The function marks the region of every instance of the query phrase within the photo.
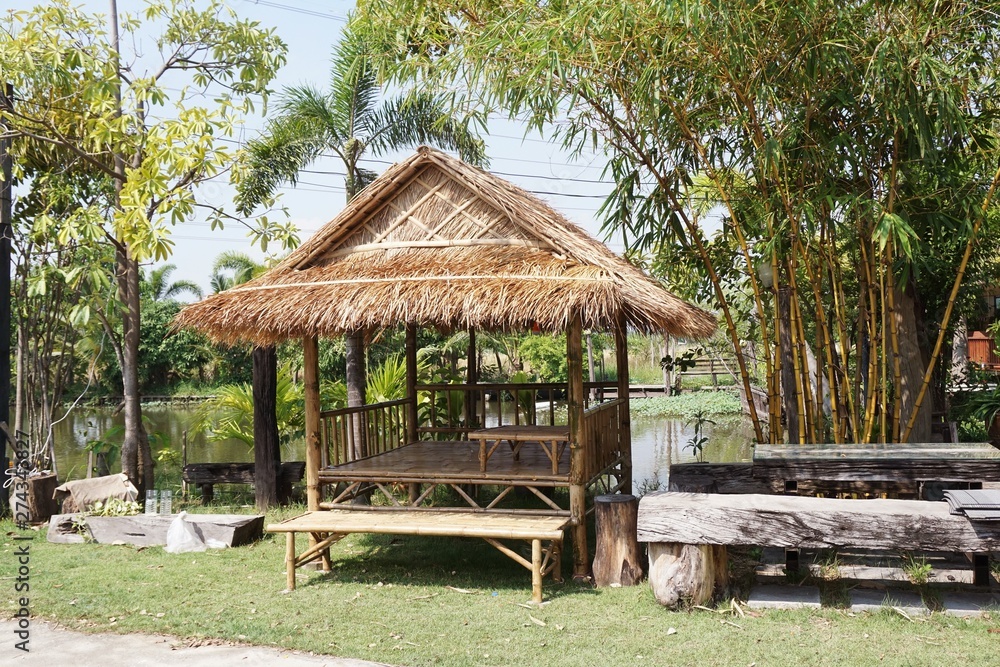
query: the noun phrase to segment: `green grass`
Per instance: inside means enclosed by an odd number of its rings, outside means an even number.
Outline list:
[[[893,612],[851,616],[837,609],[814,612],[768,612],[741,617],[703,611],[669,612],[655,602],[648,586],[597,590],[582,584],[544,582],[548,604],[537,610],[521,606],[530,597],[529,573],[479,540],[353,535],[333,548],[334,572],[302,574],[297,591],[284,595],[283,538],[267,537],[254,545],[222,551],[171,556],[159,548],[140,549],[107,545],[60,545],[47,543],[41,531],[30,544],[32,614],[89,631],[156,632],[191,638],[217,638],[407,665],[588,665],[596,664],[691,665],[879,665],[994,664],[997,635],[987,632],[997,621],[955,619],[938,615],[911,623]],[[0,522],[0,579],[7,590],[1,599],[9,614],[14,610],[12,524]],[[268,521],[280,520],[302,509],[292,508],[269,514]]]

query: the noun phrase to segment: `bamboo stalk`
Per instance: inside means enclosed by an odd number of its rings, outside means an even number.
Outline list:
[[[958,294],[980,227],[994,196],[1000,177],[1000,167],[998,167],[994,175],[980,211],[980,215],[976,218],[970,235],[954,282],[950,293],[945,312],[940,323],[938,335],[933,351],[911,414],[901,438],[902,441],[907,441],[915,423],[922,403],[928,389],[937,360],[940,355],[941,349],[951,316]]]

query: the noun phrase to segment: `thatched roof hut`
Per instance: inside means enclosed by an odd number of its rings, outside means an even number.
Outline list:
[[[347,332],[414,323],[446,329],[522,330],[529,327],[562,332],[577,313],[586,328],[610,330],[623,319],[635,329],[696,337],[709,335],[717,324],[711,315],[682,301],[537,198],[506,181],[438,151],[422,146],[413,156],[392,166],[311,238],[273,269],[252,281],[184,308],[177,325],[198,328],[219,342],[268,344],[291,338],[340,335]]]

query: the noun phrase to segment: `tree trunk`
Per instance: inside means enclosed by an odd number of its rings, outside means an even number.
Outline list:
[[[278,502],[278,472],[280,464],[280,450],[276,411],[277,359],[275,346],[254,347],[252,355],[254,458],[254,482],[255,498],[258,511],[264,512],[271,506]]]
[[[637,538],[637,523],[638,499],[632,495],[619,494],[594,497],[596,550],[593,565],[594,584],[598,587],[605,587],[614,585],[633,586],[640,582],[644,576]]]
[[[355,332],[346,337],[346,379],[348,407],[359,407],[365,405],[366,397],[366,378],[364,340],[364,332]],[[364,458],[367,454],[365,444],[363,423],[359,416],[352,420],[353,454],[355,459]]]
[[[953,338],[950,378],[952,383],[963,383],[967,381],[968,377],[968,351],[967,326],[966,319],[963,317],[957,322]]]
[[[788,288],[782,287],[777,290],[777,294],[780,317],[778,324],[781,361],[781,372],[780,383],[783,409],[785,417],[785,432],[790,442],[799,438],[799,419],[797,393],[791,334],[791,320],[790,297]]]
[[[122,373],[125,432],[121,452],[122,470],[144,498],[145,490],[155,488],[153,464],[149,441],[142,420],[138,372],[140,335],[139,270],[138,263],[130,257],[126,247],[116,253],[119,297],[125,306],[122,312],[123,336],[122,344],[123,364],[121,369]]]
[[[672,609],[684,606],[705,605],[711,601],[715,592],[728,587],[728,552],[726,546],[718,545],[670,543],[653,542],[648,544],[649,570],[649,579],[655,598],[659,603]]]
[[[896,310],[895,314],[899,340],[901,371],[901,406],[900,423],[904,425],[909,423],[915,401],[921,387],[927,364],[921,352],[915,298],[910,288],[903,290],[897,290],[895,296]],[[930,441],[933,406],[933,394],[929,392],[922,404],[908,441],[920,443]]]

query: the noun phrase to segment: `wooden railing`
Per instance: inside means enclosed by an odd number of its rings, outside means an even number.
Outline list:
[[[559,406],[565,399],[566,385],[561,383],[517,384],[509,383],[484,384],[433,384],[417,386],[418,439],[459,439],[467,437],[468,432],[485,426],[514,425],[557,425],[566,423],[566,408]],[[322,467],[342,464],[395,449],[406,443],[409,398],[364,406],[325,411],[321,413],[321,434],[325,456]],[[586,382],[585,387],[588,407],[584,423],[594,423],[594,443],[602,443],[591,454],[598,472],[614,461],[618,448],[618,406],[625,402],[620,399],[604,401],[603,389],[616,387],[614,382]],[[606,453],[602,448],[605,442],[609,448]]]
[[[463,438],[469,431],[487,426],[516,425],[556,425],[566,423],[565,411],[556,406],[565,400],[567,385],[563,383],[479,383],[475,384],[430,384],[417,386],[419,424],[417,430],[419,435],[439,439]],[[616,387],[616,382],[585,382],[585,394],[589,398],[593,389],[594,402],[603,402],[603,389]]]
[[[620,423],[620,410],[625,409],[626,403],[625,399],[617,399],[594,406],[585,411],[583,423],[587,446],[585,460],[585,478],[589,480],[615,463],[622,454]]]
[[[403,399],[369,405],[321,412],[322,433],[326,459],[321,466],[338,465],[395,449],[406,443],[407,421],[407,406],[410,400]]]

